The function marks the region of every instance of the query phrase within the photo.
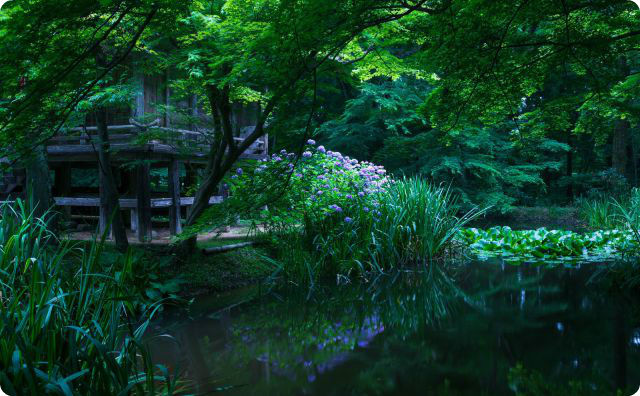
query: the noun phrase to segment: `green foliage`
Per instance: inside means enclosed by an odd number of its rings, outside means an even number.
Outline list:
[[[131,256],[125,256],[118,264],[106,265],[101,261],[104,243],[93,243],[89,249],[78,250],[68,243],[60,243],[47,228],[47,218],[35,219],[25,205],[19,200],[15,208],[6,205],[2,207],[2,217],[0,221],[0,292],[2,297],[0,315],[0,385],[10,394],[27,391],[32,394],[147,394],[161,392],[172,394],[176,388],[176,378],[162,366],[155,366],[145,344],[145,335],[151,319],[160,306],[156,303],[148,305],[142,314],[128,279],[135,276],[136,267]]]
[[[369,82],[362,85],[356,98],[346,101],[344,112],[337,119],[326,122],[316,132],[326,140],[329,147],[381,163],[392,173],[408,175],[422,175],[437,184],[450,184],[453,191],[460,196],[460,202],[467,210],[476,206],[490,207],[495,211],[504,213],[509,211],[514,204],[527,198],[526,190],[530,196],[545,190],[541,174],[545,171],[558,171],[562,164],[556,157],[568,150],[567,146],[551,139],[543,138],[532,140],[529,144],[538,146],[534,152],[523,145],[517,132],[512,130],[513,125],[502,123],[486,127],[468,126],[449,131],[432,127],[426,116],[428,105],[424,105],[425,96],[434,88],[425,82],[413,79],[402,78],[393,81]]]
[[[593,229],[622,229],[631,231],[636,234],[640,228],[640,189],[634,188],[630,193],[617,199],[610,195],[597,195],[592,198],[583,198],[578,200],[579,216]]]
[[[543,228],[536,230],[515,231],[508,227],[495,227],[488,230],[481,230],[473,228],[462,230],[459,235],[461,241],[468,244],[473,253],[483,258],[499,256],[511,262],[534,261],[543,260],[547,263],[566,260],[597,261],[605,260],[628,251],[638,251],[638,243],[634,240],[631,232],[614,230],[597,231],[585,234],[581,234],[569,231],[549,230]]]

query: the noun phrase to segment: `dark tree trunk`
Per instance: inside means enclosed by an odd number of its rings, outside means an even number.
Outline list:
[[[616,170],[621,175],[625,177],[627,176],[627,167],[629,159],[628,157],[629,133],[630,124],[628,120],[618,120],[615,124],[612,145],[612,168]]]
[[[111,164],[109,149],[109,142],[107,118],[107,110],[103,107],[97,110],[96,115],[99,141],[97,146],[100,178],[101,182],[100,187],[101,191],[100,198],[101,209],[104,210],[111,221],[111,229],[115,238],[116,248],[121,251],[126,251],[129,246],[125,226],[120,209],[119,200],[119,196]]]
[[[568,179],[567,182],[567,188],[566,193],[569,203],[573,201],[574,195],[573,180],[572,180],[574,168],[573,165],[573,140],[571,135],[571,131],[568,131],[567,143],[570,149],[567,151],[567,155],[566,159],[567,163],[566,170],[566,175]]]
[[[33,154],[26,164],[27,186],[27,191],[30,195],[28,198],[35,216],[41,218],[49,210],[53,203],[51,192],[51,182],[45,146],[40,146],[34,147]]]

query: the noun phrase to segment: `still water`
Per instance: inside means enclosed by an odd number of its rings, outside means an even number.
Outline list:
[[[395,273],[366,283],[356,282],[347,285],[317,286],[312,290],[294,286],[270,290],[251,289],[228,296],[213,296],[196,301],[190,311],[177,313],[160,326],[176,339],[154,342],[154,357],[159,361],[177,363],[198,394],[216,391],[231,395],[615,395],[615,389],[623,389],[622,395],[634,394],[640,383],[640,309],[635,295],[620,292],[615,282],[626,277],[622,271],[602,271],[604,264],[569,265],[552,267],[532,264],[510,265],[497,261],[468,263],[441,270]]]

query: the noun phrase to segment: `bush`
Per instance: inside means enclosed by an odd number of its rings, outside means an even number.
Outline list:
[[[311,140],[301,157],[283,151],[251,169],[238,169],[230,182],[231,197],[224,204],[210,210],[205,218],[209,221],[209,228],[217,227],[239,214],[263,225],[266,233],[278,250],[277,255],[287,273],[299,277],[322,275],[348,274],[353,272],[382,271],[396,266],[422,263],[441,256],[451,244],[455,234],[476,212],[457,218],[458,208],[449,190],[436,187],[421,179],[405,179],[397,181],[388,178],[383,167],[353,159],[320,147],[314,148]]]
[[[136,311],[136,296],[132,296],[127,279],[133,278],[134,263],[127,262],[106,266],[101,263],[103,243],[94,243],[90,248],[79,251],[67,242],[60,243],[47,228],[47,218],[38,219],[19,201],[14,208],[6,205],[1,208],[0,236],[0,384],[7,393],[56,394],[145,394],[156,393],[165,385],[164,391],[171,395],[175,382],[163,367],[153,365],[143,337],[158,304],[154,304],[142,314]],[[129,254],[124,260],[132,259]]]

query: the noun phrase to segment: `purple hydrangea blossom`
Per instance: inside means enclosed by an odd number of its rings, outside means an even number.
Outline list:
[[[346,223],[352,223],[353,221],[354,220],[350,217],[345,217],[345,219],[344,219]]]
[[[320,146],[316,149],[321,153],[326,153],[326,150],[324,146]]]
[[[313,154],[309,151],[305,151],[302,156],[305,158],[310,158],[312,155]]]
[[[243,175],[243,169],[241,168],[237,168],[236,172],[239,176]]]
[[[342,212],[342,208],[340,206],[333,204],[332,206],[331,204],[329,208],[334,211],[340,213],[338,212]]]
[[[315,145],[316,143],[316,141],[312,139],[309,139],[307,142],[308,145]]]

